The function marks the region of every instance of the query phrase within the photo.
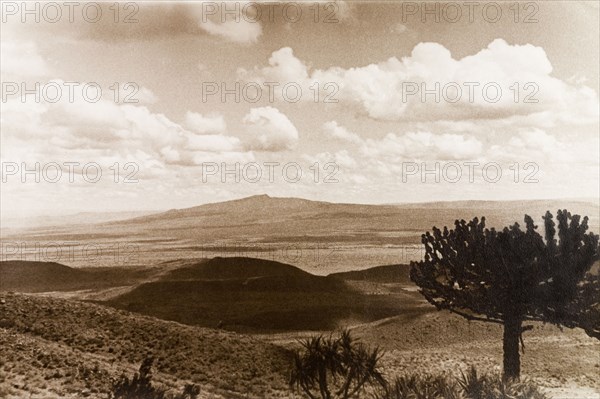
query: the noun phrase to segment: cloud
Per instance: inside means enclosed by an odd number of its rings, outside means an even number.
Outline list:
[[[275,152],[293,149],[299,139],[299,135],[297,129],[285,114],[281,113],[278,109],[268,106],[267,107],[253,108],[247,113],[243,119],[243,123],[247,126],[247,129],[250,134],[246,141],[246,146],[251,150],[271,151]]]
[[[64,9],[62,17],[57,23],[35,24],[32,19],[23,24],[17,15],[8,20],[8,25],[16,31],[25,33],[33,28],[37,31],[56,36],[89,39],[96,41],[115,42],[126,40],[146,40],[164,39],[187,35],[213,37],[239,44],[251,44],[257,42],[262,33],[262,24],[253,13],[257,7],[253,6],[244,7],[250,3],[238,2],[203,2],[149,2],[132,5],[122,5],[119,15],[120,23],[114,23],[114,10],[111,3],[101,2],[96,4],[102,18],[91,24],[82,18],[75,18],[70,23]],[[229,11],[235,7],[233,14]]]
[[[356,168],[358,164],[354,157],[346,150],[341,150],[333,153],[329,152],[325,152],[319,153],[313,156],[309,155],[304,155],[303,158],[310,163],[313,164],[317,161],[323,169],[325,164],[332,163],[345,170],[345,171],[350,170]]]
[[[581,132],[569,132],[568,139],[561,139],[565,134],[552,134],[540,129],[524,129],[506,139],[504,143],[491,145],[486,154],[487,159],[506,165],[506,174],[516,181],[523,182],[536,182],[542,187],[548,187],[559,197],[570,196],[574,197],[597,196],[600,176],[600,139],[597,134],[593,137]]]
[[[3,80],[19,77],[24,78],[47,76],[49,72],[49,68],[44,58],[40,55],[36,43],[31,41],[5,40],[0,41],[0,51],[2,62],[0,71]]]
[[[340,125],[335,121],[330,121],[323,124],[323,129],[329,136],[359,145],[359,151],[364,157],[375,158],[379,157],[398,160],[405,159],[421,159],[444,160],[471,159],[479,157],[484,153],[483,143],[473,136],[453,133],[435,133],[427,131],[408,132],[403,134],[389,133],[381,139],[364,139]]]
[[[390,33],[400,34],[404,33],[408,30],[407,26],[399,22],[397,23],[392,25],[389,29]]]
[[[256,22],[249,22],[242,19],[238,21],[229,21],[218,23],[212,22],[211,20],[207,20],[204,22],[199,22],[199,27],[210,34],[222,37],[232,42],[243,44],[249,44],[257,42],[262,33],[262,28],[260,24]]]
[[[579,132],[571,133],[568,140],[562,140],[542,129],[536,128],[526,128],[506,138],[502,144],[495,144],[491,145],[487,155],[489,158],[507,162],[533,162],[544,164],[548,167],[552,164],[564,166],[568,164],[572,165],[580,163],[584,163],[588,165],[599,165],[600,161],[599,157],[600,147],[598,136],[592,137],[582,136]],[[572,136],[576,136],[577,140],[572,140]]]
[[[296,81],[294,80],[301,81],[308,79],[308,68],[301,60],[295,57],[292,48],[288,47],[284,47],[276,51],[274,51],[268,61],[270,65],[261,70],[262,74],[270,78],[274,78],[276,82]]]
[[[401,135],[390,133],[383,138],[378,140],[370,139],[364,141],[361,151],[365,156],[372,157],[379,157],[393,159],[421,159],[448,160],[471,159],[479,157],[482,153],[483,145],[480,141],[473,137],[467,137],[457,134],[434,134],[430,132],[409,132]]]
[[[206,2],[203,3],[184,6],[188,13],[189,17],[195,19],[199,28],[213,36],[217,36],[231,42],[242,44],[249,44],[256,43],[262,34],[262,25],[257,17],[254,13],[258,5],[250,6],[250,3],[242,2],[232,2],[230,7],[224,2]]]
[[[149,89],[145,87],[141,87],[137,93],[136,92],[135,97],[140,103],[145,104],[154,104],[158,102],[158,98],[154,93],[154,92]]]
[[[98,159],[108,162],[118,159],[122,162],[129,157],[151,159],[162,167],[171,164],[186,166],[198,165],[204,159],[253,159],[253,155],[244,149],[239,138],[223,134],[226,126],[222,117],[207,118],[192,112],[186,113],[186,122],[195,122],[195,130],[189,130],[163,114],[152,112],[144,105],[117,104],[104,97],[95,103],[88,102],[77,96],[72,103],[65,96],[55,103],[29,101],[23,104],[19,98],[10,98],[3,106],[2,120],[3,138],[2,156],[12,160],[20,156],[38,161],[62,159]],[[15,152],[23,143],[27,143],[28,153]],[[197,134],[209,132],[214,134]]]
[[[256,43],[262,34],[262,26],[259,21],[254,19],[255,15],[245,15],[253,10],[253,7],[242,7],[248,3],[236,2],[232,3],[233,8],[228,7],[226,3],[212,2],[188,5],[184,4],[177,5],[185,9],[186,17],[195,20],[198,27],[203,31],[213,36],[217,36],[230,42],[242,44],[249,44]]]
[[[240,140],[236,137],[217,135],[187,135],[187,146],[186,148],[192,151],[228,152],[234,151],[240,149]]]
[[[412,120],[416,121],[478,119],[503,119],[514,118],[514,121],[534,117],[545,119],[547,124],[555,125],[564,122],[579,124],[596,122],[599,116],[598,96],[593,89],[563,81],[552,76],[552,66],[543,48],[531,45],[511,45],[501,39],[496,39],[478,53],[456,60],[447,48],[437,43],[420,43],[414,47],[410,55],[400,59],[393,57],[381,62],[352,68],[333,67],[326,69],[312,69],[304,62],[296,57],[291,48],[285,47],[272,53],[267,66],[238,71],[239,78],[247,80],[276,81],[282,85],[288,82],[297,82],[308,92],[311,85],[318,81],[322,89],[326,83],[334,84],[338,90],[334,95],[342,107],[353,107],[373,119],[393,121],[398,120]]]
[[[226,124],[224,119],[222,115],[216,115],[216,114],[205,116],[199,113],[188,111],[185,116],[185,121],[186,127],[195,132],[200,134],[213,133],[223,133],[226,129]]]
[[[544,152],[549,152],[559,148],[558,141],[555,137],[550,135],[541,129],[534,129],[530,130],[524,131],[518,135],[511,138],[508,143],[511,146],[518,147],[530,150],[540,150]]]
[[[329,121],[323,124],[323,129],[325,133],[334,138],[346,141],[353,143],[361,143],[362,139],[356,134],[347,130],[345,127],[341,126],[335,121]]]

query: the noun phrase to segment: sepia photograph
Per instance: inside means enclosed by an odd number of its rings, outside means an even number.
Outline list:
[[[0,399],[600,399],[600,0],[406,1],[402,0],[196,1],[0,1]]]

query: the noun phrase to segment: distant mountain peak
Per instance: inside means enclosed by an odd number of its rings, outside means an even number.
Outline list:
[[[231,200],[227,201],[208,204],[205,205],[209,205],[224,204],[231,203],[259,203],[267,201],[274,199],[274,197],[272,197],[266,194],[257,194],[259,195],[254,195]]]
[[[242,198],[241,200],[262,199],[263,200],[271,199],[273,197],[271,197],[267,194],[257,194],[259,195],[255,195],[247,197]]]

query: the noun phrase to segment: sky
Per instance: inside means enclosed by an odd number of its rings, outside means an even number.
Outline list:
[[[260,194],[350,203],[402,203],[474,199],[489,200],[599,197],[599,7],[596,1],[506,2],[449,3],[336,1],[280,3],[210,2],[184,2],[76,3],[71,9],[63,3],[39,3],[24,11],[20,2],[2,2],[1,49],[2,98],[0,155],[2,159],[1,217],[62,214],[89,211],[159,210],[185,207]]]

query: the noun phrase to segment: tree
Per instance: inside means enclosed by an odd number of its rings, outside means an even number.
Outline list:
[[[539,234],[532,218],[525,215],[525,231],[517,223],[500,231],[485,228],[485,217],[480,221],[476,218],[469,222],[456,220],[453,230],[433,228],[432,233],[427,232],[421,237],[426,251],[423,261],[411,262],[410,278],[420,287],[421,294],[440,310],[445,309],[471,320],[499,323],[503,325],[503,376],[504,380],[520,378],[519,342],[522,338],[522,333],[533,326],[523,326],[524,321],[543,321],[570,328],[581,327],[590,335],[600,339],[600,278],[588,273],[598,257],[598,236],[588,231],[588,219],[559,210],[557,214],[558,240],[552,214],[548,211],[544,217],[545,237]]]
[[[378,347],[371,349],[353,339],[349,331],[343,331],[337,338],[320,336],[312,337],[301,342],[303,350],[295,353],[293,368],[289,384],[291,388],[305,393],[311,399],[351,398],[368,385],[386,386],[386,382],[379,369],[379,365],[382,354]]]

